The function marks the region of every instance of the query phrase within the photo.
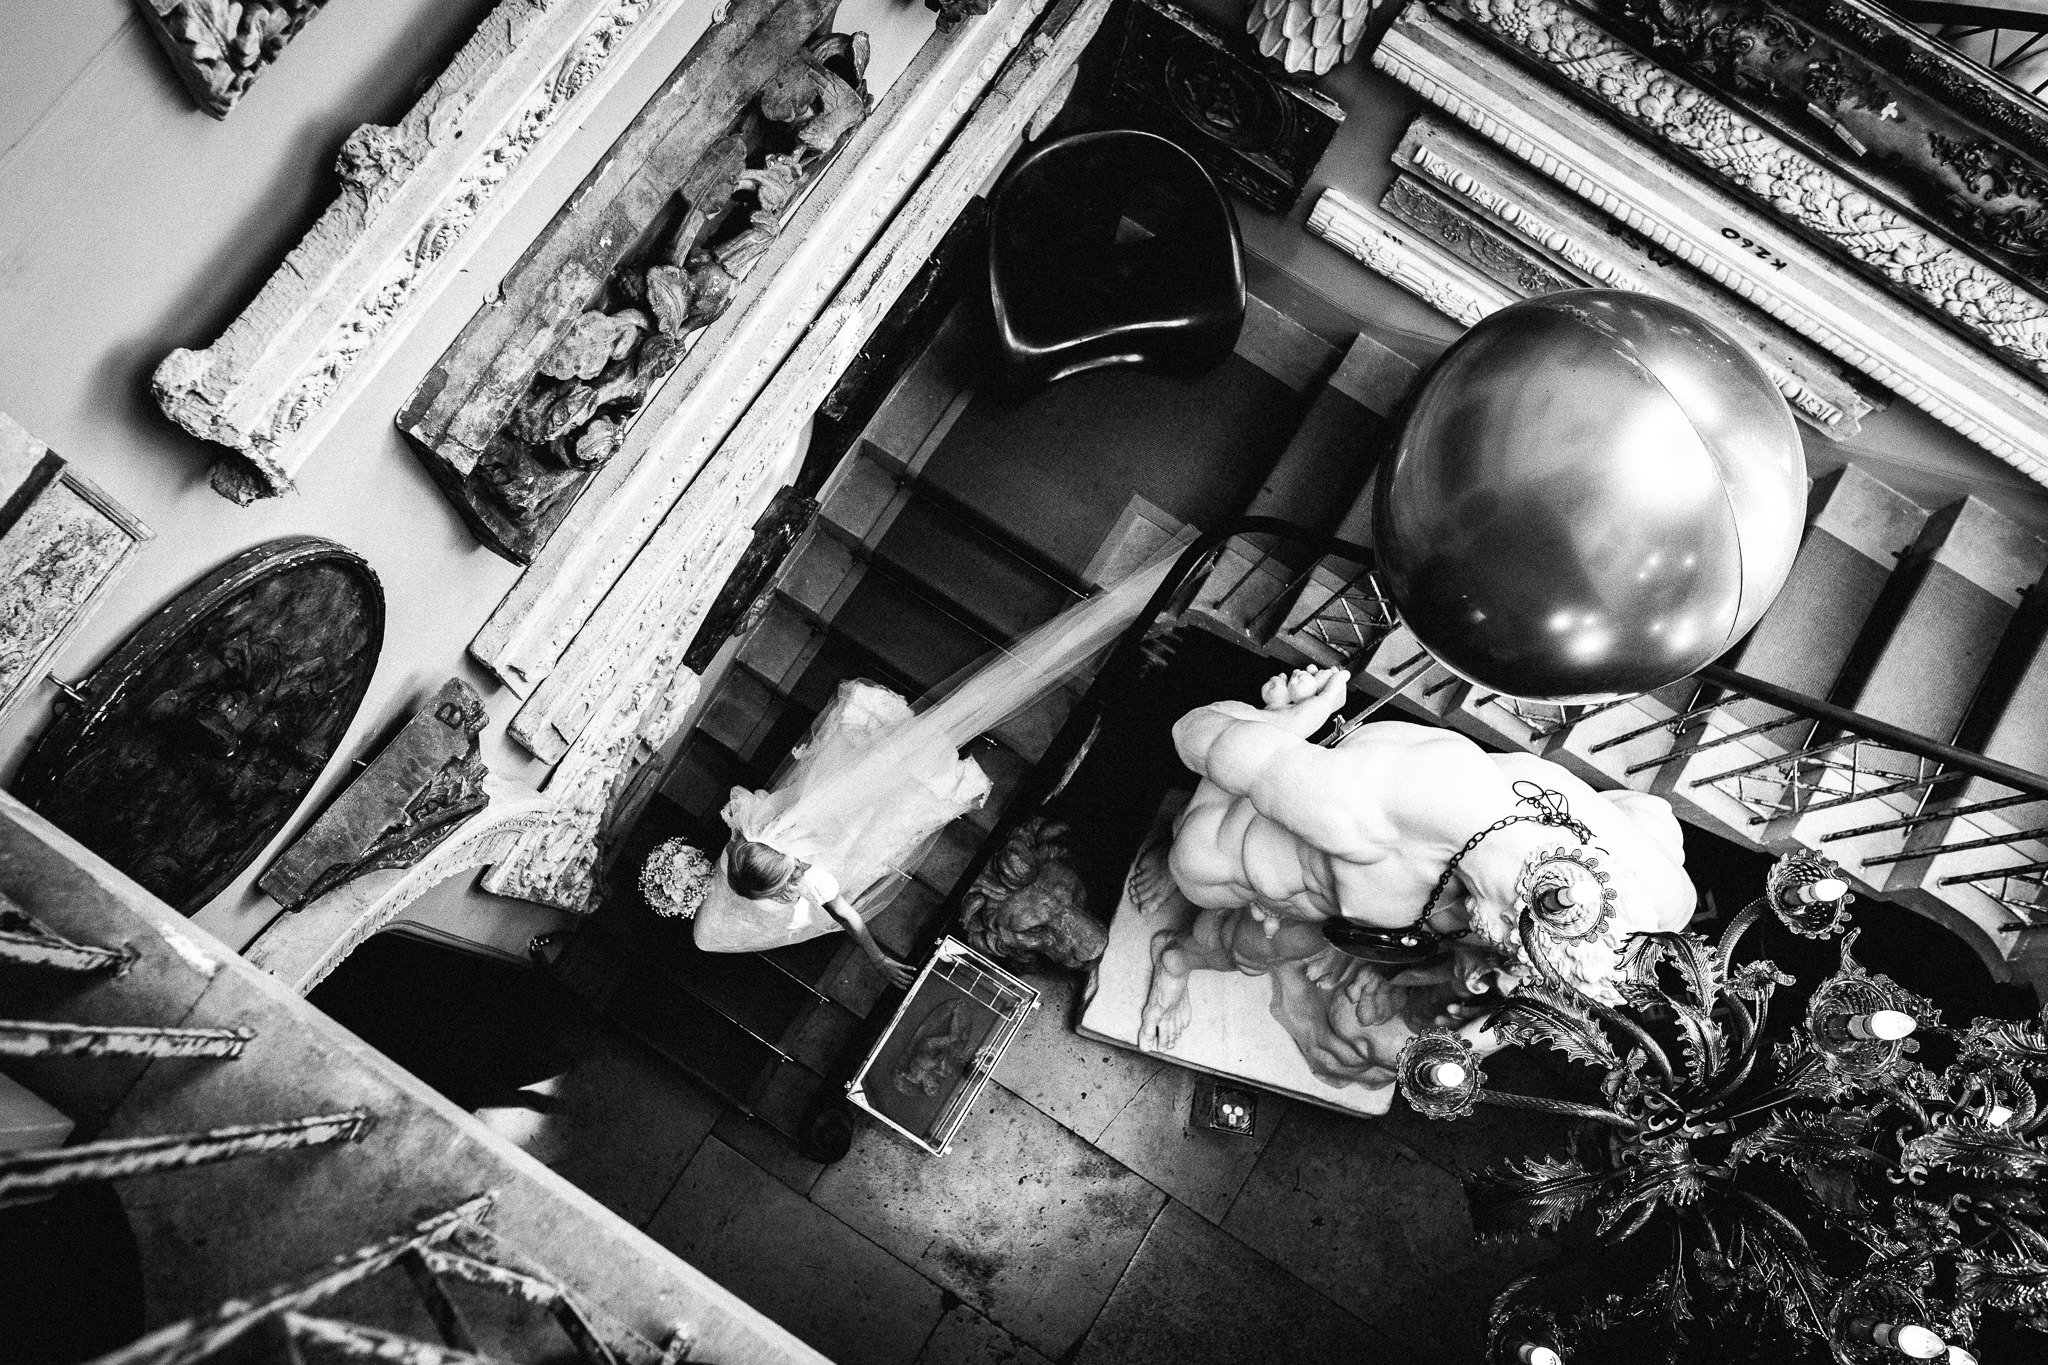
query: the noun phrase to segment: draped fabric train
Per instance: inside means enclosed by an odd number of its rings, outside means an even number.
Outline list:
[[[1067,609],[939,689],[914,710],[900,696],[871,682],[845,682],[771,791],[734,790],[724,815],[736,836],[764,842],[825,872],[864,919],[884,906],[948,823],[985,801],[990,783],[977,764],[958,755],[959,748],[1025,710],[1084,669],[1132,624],[1165,578],[1182,548],[1178,544],[1114,586]],[[806,940],[838,927],[809,894],[792,902],[750,901],[735,894],[719,874],[694,924],[695,942],[707,951],[760,951]]]

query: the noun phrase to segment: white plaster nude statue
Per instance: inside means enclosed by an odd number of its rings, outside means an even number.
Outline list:
[[[1138,1041],[1145,1050],[1171,1049],[1189,1022],[1188,976],[1199,969],[1267,974],[1274,980],[1272,1010],[1317,1075],[1335,1084],[1387,1085],[1399,1047],[1420,1027],[1437,1022],[1468,1025],[1488,989],[1510,992],[1535,972],[1517,927],[1524,906],[1536,905],[1532,935],[1554,971],[1605,1003],[1618,1000],[1619,950],[1631,932],[1681,929],[1695,908],[1678,825],[1663,799],[1629,791],[1600,793],[1556,764],[1525,754],[1492,755],[1450,730],[1398,722],[1364,724],[1331,748],[1309,742],[1345,701],[1347,673],[1310,668],[1272,678],[1263,689],[1264,708],[1227,700],[1187,713],[1174,728],[1179,755],[1203,780],[1179,820],[1167,861],[1173,887],[1199,911],[1185,928],[1158,931],[1152,946],[1154,968]],[[1470,932],[1452,941],[1449,961],[1392,973],[1333,948],[1322,925],[1334,917],[1391,930],[1416,925],[1452,859],[1458,863],[1425,921],[1432,930]],[[1143,909],[1145,871],[1133,873],[1133,892]],[[1509,816],[1520,816],[1470,845],[1473,837]]]

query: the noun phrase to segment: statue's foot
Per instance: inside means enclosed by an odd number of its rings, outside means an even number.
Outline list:
[[[1309,984],[1319,989],[1336,990],[1344,986],[1354,971],[1357,962],[1333,946],[1318,953],[1302,964],[1304,975]]]
[[[1166,1050],[1175,1046],[1192,1019],[1187,990],[1188,970],[1177,961],[1176,945],[1177,933],[1161,933],[1155,937],[1152,954],[1154,967],[1146,1004],[1142,1013],[1138,1039],[1139,1050],[1149,1052]]]

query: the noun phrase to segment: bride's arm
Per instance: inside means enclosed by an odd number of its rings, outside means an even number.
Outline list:
[[[847,931],[880,971],[896,986],[906,988],[914,981],[916,973],[913,968],[887,954],[881,947],[866,924],[843,897],[834,896],[823,903],[827,913]]]

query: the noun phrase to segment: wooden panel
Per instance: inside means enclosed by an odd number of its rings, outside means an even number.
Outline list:
[[[7,415],[0,412],[0,714],[28,697],[63,645],[92,612],[107,589],[127,570],[135,552],[153,533],[84,479],[68,469],[64,461]]]

